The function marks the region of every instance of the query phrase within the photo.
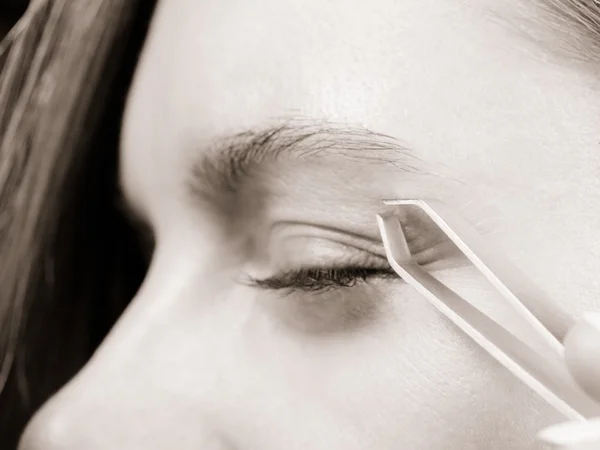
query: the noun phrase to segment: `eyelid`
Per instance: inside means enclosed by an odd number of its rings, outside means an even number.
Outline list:
[[[267,278],[276,273],[295,272],[305,269],[335,269],[351,267],[385,268],[389,267],[382,242],[376,243],[366,238],[330,228],[307,224],[286,223],[287,227],[282,226],[270,237],[267,251],[261,265],[260,278]]]
[[[376,270],[386,270],[390,268],[387,258],[383,255],[373,253],[369,251],[360,250],[352,246],[346,246],[343,244],[333,243],[334,249],[328,253],[311,253],[310,251],[304,250],[291,256],[280,248],[277,255],[273,255],[268,264],[255,274],[258,274],[253,278],[260,278],[265,279],[270,278],[288,273],[298,273],[309,270],[339,270],[349,268],[364,268]]]
[[[381,240],[378,234],[376,238],[365,234],[328,225],[290,220],[281,220],[272,224],[270,228],[270,234],[279,238],[285,238],[291,235],[301,237],[328,240],[343,245],[354,248],[359,251],[367,252],[385,257],[385,251]],[[375,220],[373,220],[373,229],[376,230],[377,225]]]
[[[260,288],[273,289],[295,288],[301,290],[305,287],[318,286],[322,279],[321,286],[331,286],[337,283],[341,287],[356,283],[347,281],[349,274],[360,280],[367,272],[369,277],[374,275],[401,278],[389,267],[382,241],[331,227],[292,221],[280,221],[272,226],[272,238],[271,243],[273,250],[268,259],[271,270],[265,270],[258,276],[249,277],[251,284]],[[430,233],[430,229],[424,223],[421,230],[416,221],[412,228],[415,247],[414,255],[418,263],[433,269],[437,266],[448,264],[447,243],[442,242]],[[352,271],[343,274],[335,271]],[[329,278],[321,278],[329,272]],[[297,239],[301,240],[298,245]]]
[[[277,222],[271,225],[270,235],[278,238],[285,239],[291,235],[309,239],[313,238],[327,240],[361,253],[368,253],[375,257],[387,261],[381,238],[377,232],[377,237],[366,234],[325,225],[289,220]],[[437,266],[443,260],[451,259],[458,254],[456,245],[441,232],[438,227],[432,226],[430,219],[414,211],[407,211],[402,222],[407,224],[406,237],[412,254],[419,264],[429,266],[433,263]],[[373,223],[374,230],[378,227],[374,218]],[[447,260],[442,266],[447,266]]]

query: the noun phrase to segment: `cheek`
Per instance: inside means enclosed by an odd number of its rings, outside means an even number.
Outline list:
[[[461,335],[421,298],[407,293],[377,324],[348,331],[311,333],[291,328],[275,315],[258,306],[246,322],[243,334],[232,348],[228,358],[231,365],[224,375],[227,388],[215,403],[219,404],[219,420],[226,428],[238,430],[241,442],[257,442],[259,448],[270,448],[276,442],[285,442],[292,435],[299,446],[315,448],[315,442],[330,443],[317,448],[397,448],[399,442],[412,449],[445,448],[480,448],[483,442],[487,448],[528,445],[542,423],[551,423],[552,415],[545,421],[538,412],[546,409],[521,384],[469,340]],[[515,430],[514,416],[524,417],[524,411],[531,411]],[[269,425],[269,442],[260,430]]]

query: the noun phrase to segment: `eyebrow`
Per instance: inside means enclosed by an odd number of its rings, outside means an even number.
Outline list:
[[[375,132],[363,127],[327,122],[289,120],[275,126],[249,130],[222,137],[211,141],[208,152],[203,151],[201,156],[192,155],[190,171],[186,180],[187,189],[193,197],[212,203],[219,199],[221,203],[227,199],[231,200],[250,184],[249,181],[256,181],[265,173],[260,170],[271,165],[283,162],[322,160],[332,162],[331,156],[337,161],[344,161],[359,164],[389,165],[400,171],[415,173],[421,172],[420,161],[409,148],[393,137],[382,133]]]
[[[258,127],[209,140],[208,148],[197,151],[191,150],[185,165],[189,169],[183,178],[184,190],[191,203],[210,209],[222,218],[237,218],[238,223],[250,226],[250,220],[259,215],[268,194],[264,169],[278,163],[300,161],[321,161],[325,164],[343,161],[365,165],[369,164],[390,166],[399,172],[424,173],[422,162],[411,149],[392,136],[370,130],[364,127],[338,123],[294,118],[279,121],[278,125]],[[143,238],[144,243],[152,243],[154,239],[152,226],[136,206],[129,201],[120,182],[114,204]],[[342,166],[333,164],[333,170],[343,170]]]

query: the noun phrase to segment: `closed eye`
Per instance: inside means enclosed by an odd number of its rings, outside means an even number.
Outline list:
[[[312,292],[318,292],[343,288],[350,288],[376,278],[394,278],[399,276],[390,268],[344,267],[346,268],[310,268],[285,272],[266,279],[252,279],[251,284],[259,288],[274,290],[281,290],[285,289]]]

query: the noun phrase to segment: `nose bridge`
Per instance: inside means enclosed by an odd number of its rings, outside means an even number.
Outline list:
[[[232,341],[223,337],[228,333],[227,320],[234,309],[225,307],[231,290],[226,277],[213,276],[208,260],[177,258],[167,252],[156,258],[142,287],[126,311],[97,351],[79,374],[41,409],[28,426],[19,450],[106,449],[110,448],[147,449],[171,448],[174,442],[159,442],[163,438],[178,436],[177,442],[189,440],[190,446],[175,444],[176,448],[213,449],[228,448],[210,423],[210,409],[215,400],[215,386],[222,378],[218,373],[222,365],[219,361],[227,350],[218,343]],[[193,435],[185,436],[188,430],[194,430]],[[187,424],[193,415],[193,423]]]
[[[157,249],[144,281],[138,292],[98,350],[97,355],[109,353],[114,357],[120,356],[127,360],[142,347],[151,347],[158,349],[170,344],[170,340],[180,338],[189,342],[185,333],[192,332],[195,342],[199,345],[219,332],[227,332],[226,322],[234,319],[235,309],[229,309],[228,317],[223,318],[223,311],[229,303],[235,300],[232,267],[227,267],[222,263],[223,258],[215,257],[213,252],[192,252],[184,238]],[[221,317],[220,327],[215,326],[214,316]],[[212,336],[205,336],[209,332]]]
[[[176,328],[178,318],[185,318],[190,313],[189,309],[195,309],[203,319],[209,313],[207,299],[218,297],[222,300],[226,297],[228,287],[225,282],[209,275],[211,271],[210,262],[172,249],[158,250],[141,287],[100,347],[98,353],[125,354],[127,358],[137,348],[150,340],[156,340],[157,335]]]

